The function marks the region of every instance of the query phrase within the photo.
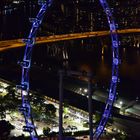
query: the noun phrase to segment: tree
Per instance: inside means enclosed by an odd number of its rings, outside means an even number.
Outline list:
[[[0,123],[0,140],[7,140],[9,135],[10,135],[11,130],[15,128],[14,126],[9,123],[9,121],[1,120]]]
[[[33,119],[34,117],[36,120],[40,120],[40,122],[43,118],[44,119],[45,114],[44,116],[46,105],[44,102],[45,102],[45,100],[43,96],[39,96],[34,94],[30,96],[32,108]]]
[[[95,122],[96,120],[95,124],[98,124],[101,118],[100,114],[96,113],[95,116]]]
[[[6,109],[4,104],[5,102],[5,98],[2,96],[0,96],[0,118],[3,119],[6,117]]]
[[[1,119],[4,119],[6,116],[6,111],[13,111],[17,110],[18,105],[20,104],[20,100],[16,97],[15,92],[15,88],[14,90],[13,86],[9,86],[5,89],[7,90],[7,94],[5,94],[2,96],[0,96],[0,115]]]
[[[32,95],[31,98],[31,102],[32,102],[34,106],[38,107],[39,111],[43,109],[42,108],[47,104],[44,103],[45,101],[44,97],[35,95]]]
[[[21,104],[21,101],[19,100],[17,94],[16,96],[16,91],[13,86],[9,85],[11,86],[6,87],[7,93],[8,91],[7,95],[4,96],[5,100],[6,108],[10,111],[15,111],[15,110],[18,106],[19,105]]]
[[[15,93],[16,92],[13,86],[9,85],[11,86],[6,87],[6,89],[8,93],[7,94],[10,98],[15,99],[16,96]]]
[[[52,104],[47,104],[45,108],[45,111],[46,115],[50,116],[51,117],[55,117],[56,115],[56,109],[54,105]]]
[[[46,136],[49,134],[51,129],[48,127],[44,127],[43,130],[43,134]]]

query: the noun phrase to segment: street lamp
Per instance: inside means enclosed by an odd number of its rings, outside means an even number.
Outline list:
[[[123,103],[121,100],[119,103],[122,107]]]
[[[88,90],[86,89],[84,89],[84,91],[86,94]]]

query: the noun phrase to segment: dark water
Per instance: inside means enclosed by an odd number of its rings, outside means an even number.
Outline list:
[[[103,47],[100,47],[94,46],[94,48],[87,49],[86,47],[82,48],[81,46],[75,47],[75,43],[77,43],[77,41],[76,40],[74,44],[70,46],[66,45],[69,58],[68,61],[68,68],[72,70],[83,71],[90,71],[92,72],[94,76],[93,81],[98,84],[101,88],[104,87],[105,89],[109,88],[110,81],[111,75],[111,70],[112,62],[111,51],[110,46],[106,46],[103,52]],[[121,47],[123,48],[120,48],[120,56],[121,62],[119,70],[119,74],[120,82],[118,88],[119,95],[132,99],[136,99],[135,98],[140,96],[140,49],[135,47],[131,47],[125,48]],[[32,64],[33,68],[38,66],[43,73],[45,71],[43,70],[56,72],[63,67],[63,60],[60,59],[61,52],[58,56],[50,56],[49,52],[48,51],[48,47],[50,47],[54,48],[53,44],[44,44],[39,46],[35,46],[34,51],[33,49]],[[13,65],[17,67],[12,67],[8,70],[10,71],[15,71],[12,69],[18,69],[19,79],[21,78],[20,73],[19,66],[16,64],[18,60],[22,60],[24,52],[24,48],[20,48],[18,49],[8,50],[8,51],[0,53],[0,67],[11,66]],[[56,43],[58,48],[59,47],[61,48],[62,45],[60,43]],[[84,80],[84,78],[81,79]]]
[[[133,48],[129,49],[125,48],[124,49],[120,49],[120,56],[121,62],[119,70],[119,74],[120,82],[118,88],[119,94],[124,97],[128,97],[129,98],[134,99],[138,96],[139,98],[140,94],[140,50],[138,49]],[[92,71],[95,76],[95,81],[99,83],[101,86],[102,87],[108,88],[110,83],[111,73],[111,65],[112,67],[111,58],[111,53],[106,55],[102,55],[99,53],[97,53],[92,55],[87,54],[83,59],[79,59],[79,63],[78,61],[76,64],[79,70]],[[100,58],[98,57],[99,55],[100,57]]]

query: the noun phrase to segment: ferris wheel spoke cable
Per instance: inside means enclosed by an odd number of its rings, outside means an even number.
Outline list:
[[[38,0],[38,4],[42,6],[41,7],[36,17],[37,18],[31,18],[29,19],[32,24],[32,27],[29,34],[28,38],[22,40],[25,42],[26,46],[24,54],[23,61],[18,63],[22,66],[22,73],[21,84],[19,85],[17,85],[17,89],[21,89],[22,104],[20,108],[19,109],[22,113],[24,115],[25,121],[26,126],[23,126],[23,131],[29,132],[32,140],[38,140],[38,136],[36,131],[36,127],[34,124],[30,103],[28,97],[29,99],[29,71],[31,66],[32,50],[35,43],[36,35],[37,31],[41,24],[46,11],[52,4],[52,0],[46,0],[48,1],[42,0]],[[112,75],[110,84],[110,88],[108,98],[106,102],[106,105],[99,124],[94,133],[94,139],[96,139],[98,140],[101,135],[102,134],[108,119],[110,117],[110,113],[115,99],[116,94],[116,90],[118,79],[119,59],[119,45],[116,27],[116,25],[110,9],[106,0],[99,0],[107,17],[108,23],[110,28],[110,32],[112,43]]]

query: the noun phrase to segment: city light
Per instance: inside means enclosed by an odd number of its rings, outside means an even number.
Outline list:
[[[84,91],[86,94],[88,90],[86,89],[84,89]]]
[[[22,90],[22,94],[25,96],[28,95],[28,92],[24,90]]]
[[[119,103],[122,107],[123,103],[121,100]]]

